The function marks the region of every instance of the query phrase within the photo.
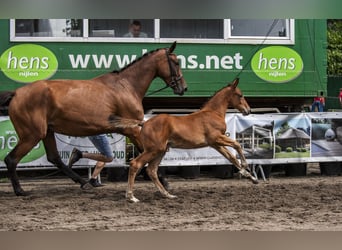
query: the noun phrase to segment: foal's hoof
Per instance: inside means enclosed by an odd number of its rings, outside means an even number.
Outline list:
[[[257,178],[253,177],[251,177],[251,179],[253,184],[258,184],[259,182]]]
[[[86,190],[94,189],[93,188],[93,187],[89,182],[85,182],[87,183],[81,185],[81,189]]]
[[[170,199],[175,199],[178,197],[175,195],[168,194],[166,197]]]
[[[139,202],[139,199],[135,198],[135,197],[132,191],[126,191],[126,192],[125,196],[127,201],[132,203],[136,203]]]
[[[136,203],[140,202],[140,200],[136,198],[134,196],[132,197],[126,197],[126,200],[131,203]]]

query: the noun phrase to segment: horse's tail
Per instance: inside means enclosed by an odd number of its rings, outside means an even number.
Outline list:
[[[4,92],[0,92],[0,114],[3,115],[8,115],[8,107],[11,101],[15,94],[15,91],[2,91]]]
[[[114,125],[115,127],[125,129],[123,128],[127,128],[142,127],[144,122],[144,121],[132,119],[125,118],[117,116],[111,116],[110,119],[110,123]]]

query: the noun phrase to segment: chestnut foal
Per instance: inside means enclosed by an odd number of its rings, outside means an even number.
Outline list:
[[[135,202],[139,201],[133,194],[133,187],[136,175],[141,168],[148,164],[147,169],[148,174],[156,186],[163,195],[168,198],[175,198],[176,196],[170,194],[163,186],[158,179],[157,174],[158,167],[169,147],[188,149],[199,148],[209,146],[215,149],[237,167],[242,175],[250,179],[254,184],[258,183],[257,179],[249,173],[246,169],[248,165],[242,151],[240,144],[226,135],[226,123],[225,121],[226,109],[230,106],[237,109],[245,115],[250,114],[250,108],[242,94],[241,90],[237,86],[240,79],[235,79],[233,83],[221,89],[198,111],[188,115],[182,116],[174,116],[166,114],[161,114],[154,117],[141,124],[142,128],[140,138],[144,148],[144,152],[130,162],[128,185],[126,196],[128,201]],[[136,124],[131,120],[118,118],[116,122],[122,124],[117,126],[130,126],[139,125],[137,120]],[[234,148],[240,156],[241,162],[226,148],[226,146]]]

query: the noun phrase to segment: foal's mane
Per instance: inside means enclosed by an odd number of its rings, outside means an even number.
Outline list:
[[[162,49],[160,48],[153,50],[146,53],[141,56],[125,66],[119,70],[114,69],[111,73],[117,74],[125,70],[133,65],[137,62],[152,54],[153,54],[158,51]]]
[[[232,84],[228,84],[228,85],[223,87],[215,92],[202,106],[200,109],[204,108],[212,99],[214,99],[215,96],[224,89],[228,88],[232,86]]]

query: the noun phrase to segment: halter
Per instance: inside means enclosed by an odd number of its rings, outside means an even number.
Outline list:
[[[177,74],[175,70],[174,69],[171,64],[171,60],[169,56],[169,49],[166,49],[166,56],[168,61],[170,72],[171,78],[171,82],[169,83],[167,83],[167,85],[157,90],[156,90],[146,96],[149,96],[159,92],[169,87],[171,87],[173,89],[175,88],[177,84],[183,77],[183,75],[177,76]]]
[[[177,83],[183,78],[183,75],[181,75],[177,76],[177,72],[175,70],[172,66],[171,64],[171,60],[169,56],[169,50],[167,49],[165,50],[166,54],[166,58],[167,56],[170,72],[171,78],[171,82],[167,84],[172,88],[172,89],[176,87]]]

